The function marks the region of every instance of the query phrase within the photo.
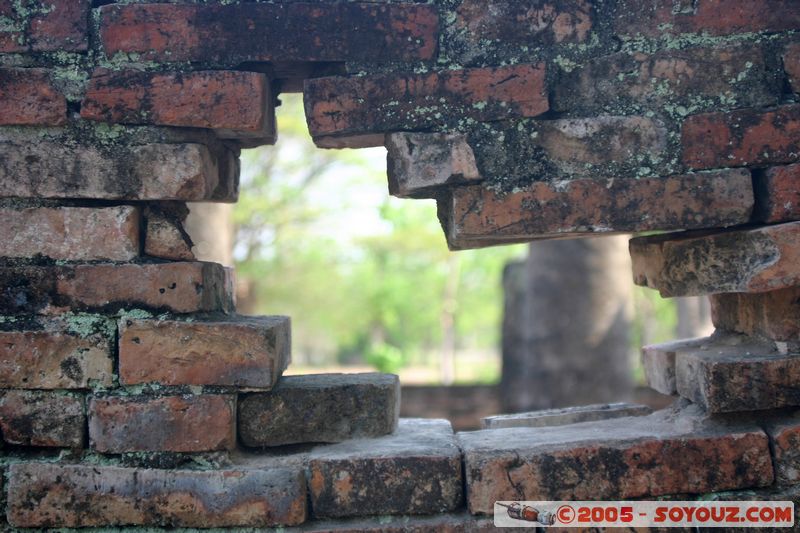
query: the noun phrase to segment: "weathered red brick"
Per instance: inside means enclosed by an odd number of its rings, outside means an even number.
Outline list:
[[[534,45],[584,42],[588,37],[593,25],[591,1],[583,0],[551,1],[528,3],[513,0],[464,0],[456,10],[455,28],[467,34],[468,41],[477,46],[489,40],[498,40],[517,45]]]
[[[54,314],[69,309],[81,311],[131,309],[140,308],[187,313],[206,311],[231,311],[233,306],[231,281],[222,266],[214,263],[192,262],[177,262],[157,264],[87,264],[63,266],[0,266],[0,307],[14,313]]]
[[[800,41],[786,46],[783,56],[783,65],[790,85],[795,93],[800,93]]]
[[[474,517],[464,512],[427,516],[383,516],[378,519],[374,517],[317,521],[310,522],[303,526],[303,533],[488,533],[495,529],[491,519]],[[510,529],[507,533],[517,533],[516,529]]]
[[[681,412],[661,411],[645,417],[624,418],[547,428],[508,428],[459,433],[458,438],[464,454],[468,508],[473,514],[491,514],[496,500],[542,500],[619,499],[769,486],[774,478],[767,436],[754,424],[729,424],[702,416],[697,409],[690,407]]]
[[[35,136],[26,135],[16,139],[0,139],[0,150],[4,156],[0,164],[0,197],[71,198],[121,200],[171,200],[202,201],[206,200],[235,201],[237,194],[235,184],[232,189],[228,181],[238,182],[238,167],[233,152],[214,153],[206,146],[198,143],[129,145],[117,146],[111,152],[91,146],[61,140],[51,141]]]
[[[544,64],[519,64],[504,67],[449,70],[419,74],[382,74],[359,77],[329,77],[309,79],[304,83],[304,101],[309,129],[318,146],[332,148],[378,146],[383,144],[383,134],[387,132],[424,128],[450,121],[470,118],[480,121],[519,117],[534,117],[549,110],[545,84]]]
[[[194,243],[184,228],[184,223],[189,210],[182,204],[183,208],[181,213],[173,213],[168,210],[162,210],[149,207],[145,210],[145,234],[144,253],[149,256],[176,261],[192,261],[196,259],[192,250]]]
[[[183,73],[154,73],[130,70],[120,71],[98,69],[93,74],[81,106],[81,116],[86,119],[123,124],[146,124],[214,129],[222,138],[258,138],[268,145],[275,142],[274,102],[266,75],[253,72],[227,71],[198,71]]]
[[[784,342],[800,340],[800,286],[761,293],[736,293],[714,294],[709,296],[713,323],[717,328]]]
[[[790,163],[800,160],[800,105],[784,105],[769,111],[750,109],[739,110],[728,113],[712,113],[689,116],[684,122],[682,132],[683,162],[691,168],[698,169],[743,166],[760,166],[773,164]]]
[[[152,397],[145,396],[97,397],[90,398],[88,407],[90,447],[102,453],[115,453],[147,451],[196,452],[234,449],[236,441],[236,400],[234,395],[195,395]]]
[[[67,104],[65,96],[54,87],[51,81],[51,74],[48,70],[36,68],[0,68],[0,125],[44,125],[55,126],[65,124],[67,120]]]
[[[0,433],[5,443],[22,446],[80,448],[84,445],[84,430],[86,422],[83,396],[50,391],[18,390],[0,391]]]
[[[49,0],[45,2],[19,2],[15,4],[8,0],[0,0],[0,15],[7,19],[6,27],[0,31],[0,53],[63,51],[85,51],[88,47],[88,19],[91,0]]]
[[[482,429],[496,429],[514,427],[546,427],[559,426],[576,423],[634,416],[645,416],[652,413],[652,409],[644,405],[624,403],[614,403],[610,404],[598,404],[549,409],[520,413],[497,415],[481,418]]]
[[[728,226],[748,222],[753,204],[750,172],[740,169],[645,179],[582,179],[560,182],[535,182],[526,189],[505,194],[495,192],[481,185],[454,188],[448,197],[438,199],[439,213],[450,246],[456,249],[500,244],[557,235],[624,232]]]
[[[12,330],[0,331],[0,387],[24,389],[68,389],[87,388],[95,384],[107,387],[112,386],[112,346],[108,328],[110,321],[100,316],[77,316],[64,319],[48,319],[41,322],[26,323]],[[16,327],[15,322],[8,327]]]
[[[386,135],[385,144],[388,152],[387,159],[387,170],[390,194],[400,197],[418,197],[431,195],[434,188],[465,182],[481,180],[474,154],[464,135],[440,133],[410,133],[405,132]]]
[[[120,323],[119,346],[120,381],[125,384],[136,384],[152,382],[168,385],[218,385],[270,390],[291,360],[290,322],[288,317],[229,317],[188,322],[171,320],[145,320],[125,319]]]
[[[777,415],[770,418],[765,425],[765,429],[770,438],[773,452],[776,482],[779,485],[794,485],[800,482],[800,413],[796,412],[790,415]]]
[[[431,514],[452,511],[462,503],[461,456],[449,423],[445,420],[401,419],[397,431],[392,435],[371,439],[358,439],[332,445],[314,448],[308,458],[307,470],[311,507],[314,515],[319,518],[400,514]]]
[[[597,113],[610,110],[619,112],[640,106],[665,109],[675,115],[686,114],[690,108],[696,112],[731,107],[751,107],[773,105],[778,102],[781,92],[765,64],[764,51],[760,44],[744,44],[657,51],[652,54],[623,52],[594,58],[584,66],[560,72],[553,86],[552,107],[558,111]],[[721,94],[731,104],[720,103]]]
[[[138,256],[140,249],[140,210],[134,206],[88,208],[66,207],[49,208],[45,207],[16,209],[0,208],[0,239],[4,243],[0,256],[18,258],[41,256],[60,260],[97,260],[128,261]]]
[[[751,0],[698,0],[674,2],[653,2],[649,0],[625,0],[618,3],[614,23],[616,32],[631,35],[641,34],[652,37],[657,37],[664,34],[701,33],[716,36],[765,31],[771,32],[800,29],[800,13],[794,0],[768,0],[759,2]]]
[[[678,394],[702,406],[705,410],[714,413],[762,410],[800,405],[800,393],[796,387],[800,374],[800,358],[795,354],[780,353],[774,343],[757,341],[747,336],[719,333],[678,350],[675,356],[676,387]]]
[[[800,284],[800,274],[796,267],[800,259],[800,221],[751,229],[718,231],[682,232],[635,238],[630,241],[630,251],[633,267],[634,283],[656,289],[665,297],[684,296],[698,296],[712,293],[731,292],[762,292],[789,287]]]
[[[92,465],[68,465],[48,463],[18,463],[9,467],[9,496],[7,518],[14,527],[54,528],[69,527],[109,527],[126,525],[176,527],[260,527],[301,524],[306,518],[306,500],[305,481],[299,469],[226,469],[213,471],[140,469]]]
[[[783,222],[800,219],[800,164],[793,164],[784,166],[772,167],[762,171],[754,173],[754,191],[756,203],[753,218],[757,221],[767,223]]]
[[[272,391],[264,393],[249,394],[241,398],[238,407],[238,424],[240,438],[246,446],[261,447],[313,442],[341,442],[349,439],[377,437],[392,433],[397,427],[400,404],[400,384],[397,376],[389,374],[366,373],[362,374],[321,374],[283,377]]]
[[[196,61],[215,62],[233,66],[246,61],[314,62],[319,61],[365,61],[376,62],[430,60],[435,57],[438,37],[438,19],[435,6],[412,4],[339,3],[291,3],[280,4],[200,5],[111,5],[102,7],[100,31],[104,50],[110,57],[118,52],[139,54],[143,59],[170,62]]]

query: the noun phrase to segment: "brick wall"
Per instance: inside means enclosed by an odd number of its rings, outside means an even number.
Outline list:
[[[644,498],[657,496],[755,498],[798,499],[800,355],[798,295],[800,138],[800,11],[795,0],[594,0],[278,1],[92,2],[86,0],[0,0],[0,426],[3,529],[137,526],[168,527],[260,527],[305,525],[303,531],[482,531],[495,499]],[[453,249],[600,233],[675,231],[631,240],[635,281],[670,296],[710,294],[717,331],[712,337],[643,348],[643,360],[651,387],[680,398],[670,409],[658,411],[588,408],[579,418],[538,414],[514,418],[515,426],[454,434],[446,420],[398,419],[399,387],[396,377],[378,374],[281,377],[291,358],[290,318],[238,316],[233,299],[233,272],[218,264],[196,261],[185,228],[186,202],[236,202],[240,149],[276,142],[274,111],[280,92],[303,91],[309,130],[320,148],[387,146],[389,192],[406,198],[436,198],[446,239]]]

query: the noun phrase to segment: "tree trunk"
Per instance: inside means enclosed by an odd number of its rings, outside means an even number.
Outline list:
[[[628,400],[632,391],[631,348],[629,342],[632,293],[631,269],[626,236],[585,239],[532,242],[527,262],[509,265],[504,274],[506,302],[503,330],[503,363],[501,393],[504,409],[509,412],[603,402]]]

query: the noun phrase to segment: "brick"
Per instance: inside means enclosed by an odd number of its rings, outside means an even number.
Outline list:
[[[491,521],[480,520],[465,513],[449,513],[440,515],[426,516],[385,516],[378,518],[363,518],[317,521],[307,523],[302,529],[303,533],[481,533],[491,531],[494,527]],[[510,533],[516,531],[512,529]]]
[[[432,195],[432,189],[446,185],[465,183],[481,180],[477,167],[473,151],[464,135],[441,133],[410,133],[405,132],[386,135],[385,144],[388,152],[387,167],[390,194],[399,197],[424,197]]]
[[[670,2],[653,2],[649,0],[625,0],[618,3],[614,21],[615,32],[625,35],[635,35],[639,34],[651,37],[658,37],[664,34],[699,33],[715,36],[764,31],[773,32],[800,29],[800,15],[793,0],[769,0],[765,2],[754,2],[750,0],[701,0]]]
[[[304,84],[304,101],[308,126],[317,146],[328,148],[379,146],[383,144],[383,133],[424,128],[465,119],[484,121],[537,116],[549,110],[545,84],[544,64],[518,64],[504,67],[450,70],[418,74],[381,74],[359,77],[329,77],[309,79]]]
[[[84,443],[84,429],[86,422],[83,397],[51,391],[6,390],[0,392],[0,431],[4,441],[8,444],[23,446],[45,447],[82,448]]]
[[[800,287],[795,287],[760,293],[733,293],[715,294],[710,296],[712,321],[716,328],[783,342],[800,340]]]
[[[609,404],[599,404],[560,408],[485,417],[481,419],[482,429],[496,429],[514,427],[550,427],[592,421],[635,416],[644,416],[652,413],[652,409],[644,405],[621,403],[613,403]]]
[[[642,107],[661,107],[674,114],[715,110],[727,107],[750,107],[775,105],[780,97],[780,92],[765,64],[763,48],[758,45],[747,44],[660,51],[652,54],[637,53],[618,53],[592,59],[583,67],[560,71],[553,87],[552,106],[554,110],[563,111],[596,113],[601,111],[622,112]]]
[[[756,203],[753,218],[756,221],[767,223],[782,222],[800,219],[800,164],[793,164],[784,166],[772,167],[762,171],[754,172],[754,191]]]
[[[789,84],[793,92],[800,93],[800,41],[786,46],[782,59],[783,59],[783,64]]]
[[[138,257],[140,248],[140,212],[138,208],[127,206],[95,208],[60,207],[52,208],[42,207],[18,209],[0,208],[0,239],[4,244],[0,257],[20,258],[40,256],[58,260],[96,260],[127,261]]]
[[[35,68],[0,68],[0,125],[6,126],[13,125],[20,125],[24,126],[37,125],[57,126],[65,124],[67,120],[67,104],[65,96],[58,91],[51,82],[51,75],[48,70]]]
[[[257,393],[244,396],[238,404],[238,419],[239,435],[244,445],[252,447],[279,446],[289,444],[316,442],[338,443],[349,439],[378,437],[391,433],[397,428],[400,404],[400,384],[397,376],[388,374],[366,373],[362,374],[324,374],[283,377],[274,389],[268,393]]]
[[[683,412],[661,411],[645,417],[622,418],[547,428],[514,428],[485,430],[458,434],[465,461],[468,510],[474,514],[491,514],[496,500],[570,500],[589,499],[610,500],[768,486],[774,481],[767,436],[756,425],[727,423],[702,416],[696,408],[687,407]]]
[[[0,32],[0,53],[67,51],[85,51],[88,47],[88,19],[91,0],[50,0],[46,2],[19,2],[14,7],[9,0],[1,0],[0,5],[0,16],[5,17],[8,23]]]
[[[794,485],[800,482],[800,413],[796,412],[790,414],[778,415],[768,418],[765,424],[765,430],[769,436],[773,452],[776,482],[780,486]]]
[[[800,377],[800,355],[780,353],[773,343],[760,342],[740,335],[718,334],[704,340],[701,345],[679,350],[676,355],[676,386],[679,394],[713,413],[749,411],[800,405],[800,395],[795,385]]]
[[[706,495],[703,498],[709,501],[751,501],[756,502],[785,501],[789,501],[793,502],[796,510],[800,504],[800,490],[797,486],[789,487],[779,487],[763,489],[723,492]],[[775,527],[760,527],[754,530],[760,533],[781,533],[787,531],[787,528]],[[693,533],[715,533],[714,528],[706,527],[697,527]],[[800,528],[800,514],[794,513],[795,520],[794,529]]]
[[[760,166],[795,162],[800,160],[800,105],[784,105],[769,111],[750,109],[739,110],[728,113],[712,113],[689,116],[684,122],[682,130],[683,163],[691,168],[700,169],[741,166]]]
[[[274,114],[274,101],[266,75],[253,72],[223,71],[197,71],[185,73],[154,73],[130,70],[120,71],[98,69],[92,74],[81,108],[81,116],[86,119],[121,124],[144,124],[214,129],[220,137],[235,139],[242,138],[261,139],[267,144],[273,144],[276,138]]]
[[[235,395],[193,395],[155,397],[139,396],[107,397],[91,397],[88,404],[90,446],[100,453],[117,453],[147,451],[193,452],[229,450],[236,446]]]
[[[800,259],[800,221],[783,224],[741,230],[682,232],[635,238],[630,241],[630,250],[635,284],[659,290],[662,297],[693,296],[726,292],[762,292],[789,287],[800,284],[800,274],[795,267]]]
[[[753,203],[750,173],[742,168],[733,170],[644,179],[581,179],[562,182],[536,182],[524,189],[505,194],[495,192],[480,185],[454,188],[447,197],[439,199],[439,211],[449,246],[454,249],[475,247],[570,234],[610,233],[726,226],[748,222]]]
[[[175,261],[192,261],[196,259],[192,250],[194,243],[184,228],[185,215],[178,216],[151,208],[145,211],[145,233],[144,254],[150,256]]]
[[[258,317],[226,316],[191,321],[131,319],[122,319],[119,330],[119,370],[121,383],[128,385],[154,382],[165,385],[194,385],[227,386],[270,390],[291,360],[290,322],[288,317]]]
[[[0,307],[12,313],[33,313],[54,314],[69,309],[77,311],[111,311],[140,308],[154,310],[166,310],[178,313],[191,313],[205,311],[230,311],[233,306],[232,286],[223,266],[214,263],[192,262],[178,262],[158,264],[89,264],[65,266],[14,266],[0,267]]]
[[[100,31],[103,47],[107,55],[112,56],[118,52],[139,54],[142,59],[164,62],[202,61],[234,66],[247,61],[311,62],[362,61],[382,63],[394,61],[433,60],[436,52],[438,36],[438,18],[434,6],[409,4],[341,3],[329,4],[292,2],[284,4],[200,5],[119,5],[103,6],[100,10]],[[357,28],[357,31],[343,31],[343,28]]]
[[[305,483],[301,471],[284,469],[225,469],[216,471],[143,469],[93,465],[67,465],[47,463],[18,463],[9,467],[9,496],[7,517],[10,524],[16,527],[56,528],[65,527],[159,526],[170,527],[260,527],[301,524],[306,518]]]
[[[641,359],[646,381],[650,387],[663,394],[670,395],[677,395],[676,374],[676,357],[678,353],[690,349],[700,348],[707,342],[707,338],[693,338],[657,344],[642,346]]]
[[[16,329],[0,332],[0,388],[37,389],[82,389],[97,385],[109,388],[112,384],[112,347],[108,327],[110,322],[102,317],[80,316],[72,319],[48,319],[40,322],[36,321],[18,326],[14,321],[8,326]]]
[[[117,146],[111,152],[97,147],[67,144],[63,141],[54,141],[22,138],[18,140],[0,140],[0,152],[4,156],[0,164],[0,197],[72,198],[114,200],[183,200],[187,201],[222,200],[236,200],[236,191],[226,190],[234,155],[227,152],[218,155],[211,152],[207,146],[195,143],[171,144],[150,144],[139,146]]]
[[[314,448],[308,457],[307,472],[312,512],[318,518],[405,514],[429,514],[447,512],[458,508],[462,501],[461,456],[449,423],[443,420],[401,419],[397,431],[392,435],[371,439],[361,439]]]
[[[672,165],[665,161],[675,155],[668,141],[668,132],[662,121],[640,116],[605,116],[596,117],[550,120],[524,120],[501,123],[482,124],[470,131],[469,142],[473,149],[480,173],[484,178],[503,190],[522,188],[532,182],[545,180],[559,182],[580,177],[596,179],[600,177],[626,178],[668,175],[675,172]]]

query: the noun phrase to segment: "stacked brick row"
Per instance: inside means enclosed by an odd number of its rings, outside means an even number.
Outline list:
[[[2,436],[3,510],[8,527],[299,527],[304,531],[481,531],[496,500],[619,499],[663,496],[796,499],[800,456],[795,415],[796,389],[796,178],[800,154],[798,40],[800,13],[792,0],[726,0],[724,17],[717,1],[445,0],[434,2],[90,2],[86,0],[0,0],[0,432]],[[545,424],[529,422],[454,435],[447,421],[397,420],[397,379],[387,376],[282,378],[290,357],[288,318],[236,316],[229,269],[195,260],[183,225],[188,201],[236,201],[239,149],[274,142],[276,94],[303,90],[309,128],[319,147],[388,146],[390,191],[400,196],[436,198],[450,247],[465,248],[567,235],[654,230],[703,230],[633,241],[637,280],[671,294],[712,294],[718,335],[686,346],[648,348],[644,355],[652,385],[685,398],[670,410],[649,414],[634,410]]]

